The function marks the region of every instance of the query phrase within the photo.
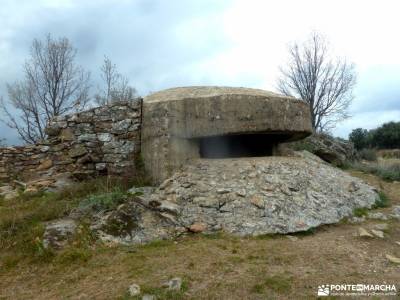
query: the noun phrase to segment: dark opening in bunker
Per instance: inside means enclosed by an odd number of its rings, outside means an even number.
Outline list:
[[[248,157],[272,156],[274,153],[274,149],[279,142],[281,142],[289,138],[285,135],[271,134],[238,134],[236,135],[227,135],[201,138],[199,142],[200,150],[200,156],[203,158],[225,158]]]

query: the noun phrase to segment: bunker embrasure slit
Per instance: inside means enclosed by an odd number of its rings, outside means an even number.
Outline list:
[[[286,135],[268,134],[236,134],[232,135],[227,135],[199,138],[200,158],[226,158],[249,157],[257,157],[270,156],[274,155],[276,147],[280,141],[287,139]]]

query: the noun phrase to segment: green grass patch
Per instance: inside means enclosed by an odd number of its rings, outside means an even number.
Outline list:
[[[372,205],[371,209],[373,209],[384,208],[389,206],[390,205],[390,201],[388,197],[381,191],[380,192],[379,190],[378,195],[376,202]],[[360,207],[362,208],[355,208],[353,211],[353,215],[357,217],[362,217],[367,215],[370,210],[370,209],[369,209],[365,207]]]
[[[74,247],[70,248],[67,248],[57,255],[55,262],[56,263],[60,265],[70,265],[74,263],[84,263],[88,261],[91,257],[92,256],[92,252],[90,249],[86,248],[79,248]]]
[[[201,237],[207,239],[213,240],[224,239],[226,238],[226,234],[225,233],[221,231],[217,231],[217,232],[202,234]]]
[[[381,191],[379,191],[378,194],[378,198],[372,207],[373,208],[375,209],[380,208],[384,208],[389,206],[390,205],[390,201],[388,197]]]
[[[252,292],[256,293],[261,294],[267,291],[267,290],[272,291],[276,293],[283,294],[287,293],[290,291],[292,284],[292,278],[287,276],[288,275],[280,274],[279,275],[275,275],[270,277],[268,277],[261,282],[262,283],[255,284],[252,288]]]
[[[44,248],[42,242],[45,222],[64,217],[79,206],[82,201],[95,207],[106,208],[112,208],[125,198],[122,196],[128,188],[132,187],[130,183],[111,178],[99,178],[75,184],[64,189],[58,193],[42,192],[31,194],[27,194],[21,193],[17,198],[10,201],[2,201],[0,205],[0,247],[3,251],[0,255],[6,257],[9,263],[7,263],[8,267],[17,265],[19,261],[26,260],[30,260],[39,262],[50,261],[54,258],[54,253]],[[79,238],[74,241],[78,248],[86,247],[84,243],[89,244],[81,239],[85,238],[92,239],[87,233],[82,234],[82,230],[88,229],[80,229]],[[70,255],[72,260],[74,255]]]
[[[156,249],[160,248],[169,247],[174,245],[173,240],[169,240],[165,239],[167,240],[155,240],[148,243],[139,247],[139,248],[144,249]]]
[[[101,194],[97,194],[91,195],[84,199],[79,203],[79,210],[86,212],[92,211],[97,212],[102,211],[111,210],[115,208],[120,204],[121,204],[127,200],[127,196],[126,193],[119,190],[116,190],[111,192]]]
[[[362,208],[355,208],[353,211],[353,215],[357,217],[362,217],[367,215],[369,210],[369,209],[364,207]]]

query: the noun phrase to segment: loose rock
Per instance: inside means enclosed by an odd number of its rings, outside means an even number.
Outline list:
[[[387,254],[386,253],[386,258],[391,262],[396,264],[400,264],[400,258]]]
[[[203,223],[196,223],[192,224],[189,228],[189,232],[190,231],[194,233],[200,233],[206,230],[207,229],[207,225]]]
[[[290,235],[286,235],[286,239],[287,238],[292,241],[294,241],[292,242],[298,241],[298,237]]]
[[[4,198],[4,200],[12,200],[18,197],[19,195],[17,190],[10,190],[12,191],[8,191],[1,193],[1,196],[5,197]]]
[[[398,219],[400,219],[400,206],[394,206],[392,210],[391,218],[392,217]]]
[[[180,277],[177,277],[173,278],[164,284],[163,286],[168,288],[169,290],[173,290],[177,291],[181,290],[182,283],[182,279]]]
[[[361,223],[365,221],[365,217],[364,216],[360,217],[359,217],[354,216],[350,218],[349,221],[349,222],[353,224],[357,224]]]
[[[370,219],[373,219],[385,221],[388,220],[388,217],[384,214],[380,212],[377,212],[373,213],[368,213],[367,217]]]
[[[361,227],[358,230],[359,236],[362,237],[371,237],[371,238],[374,236],[365,229]]]
[[[382,231],[373,229],[370,231],[376,236],[380,238],[384,238],[384,233]]]
[[[65,245],[75,232],[76,228],[76,224],[74,220],[70,219],[60,219],[55,221],[49,222],[46,226],[43,238],[43,246],[46,248],[60,249]]]
[[[373,226],[375,229],[383,231],[388,229],[389,227],[387,223],[379,223],[381,224],[376,224]]]
[[[128,289],[129,295],[133,297],[139,295],[140,293],[140,286],[136,284],[131,284]]]

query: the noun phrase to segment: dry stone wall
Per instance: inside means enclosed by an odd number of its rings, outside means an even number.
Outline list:
[[[0,182],[9,182],[15,179],[20,179],[37,177],[46,172],[46,170],[53,166],[52,160],[48,159],[48,152],[50,147],[46,145],[29,145],[31,146],[11,147],[0,148]]]
[[[76,179],[83,179],[101,174],[121,175],[135,172],[135,161],[140,152],[141,106],[142,99],[129,102],[121,102],[91,109],[87,111],[75,114],[57,117],[53,119],[47,128],[48,139],[40,144],[21,147],[10,147],[0,148],[0,181],[9,182],[15,179],[27,180],[52,176],[57,174],[66,173]]]

